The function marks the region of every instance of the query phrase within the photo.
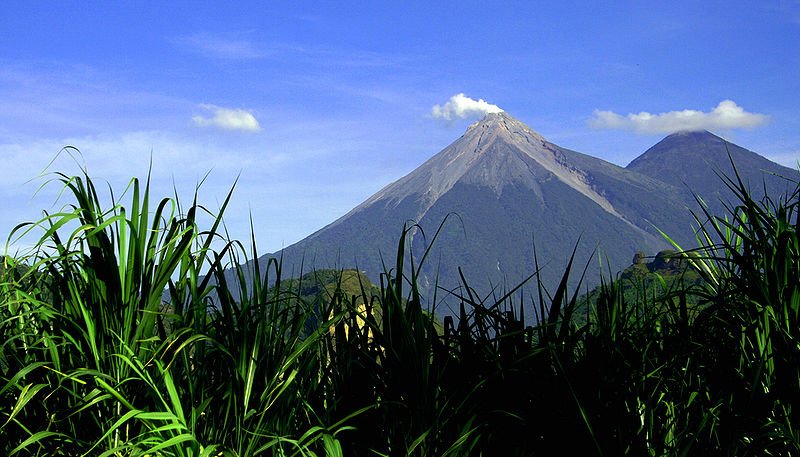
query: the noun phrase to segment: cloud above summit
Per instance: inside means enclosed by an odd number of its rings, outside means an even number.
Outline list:
[[[434,105],[431,110],[431,115],[433,118],[451,121],[458,119],[479,118],[490,113],[498,113],[504,111],[498,106],[487,102],[482,99],[475,100],[467,96],[463,93],[459,93],[451,97],[444,105]]]
[[[588,123],[593,128],[630,130],[642,134],[658,134],[671,133],[683,130],[703,130],[750,129],[763,125],[769,121],[769,116],[762,114],[748,112],[731,100],[723,100],[709,112],[687,109],[654,114],[647,112],[631,113],[624,116],[611,111],[595,110]]]
[[[208,104],[200,104],[200,108],[210,113],[211,117],[198,115],[192,117],[193,124],[203,127],[211,127],[226,130],[239,131],[256,132],[261,130],[260,124],[253,114],[247,110],[226,108]]]

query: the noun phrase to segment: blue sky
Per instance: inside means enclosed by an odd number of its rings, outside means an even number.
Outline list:
[[[235,199],[225,216],[232,236],[247,239],[251,213],[261,252],[271,252],[293,243],[339,217],[385,185],[407,173],[457,138],[482,110],[467,110],[474,99],[499,107],[559,145],[624,165],[676,128],[706,128],[785,165],[796,166],[800,154],[800,0],[769,2],[535,2],[242,2],[199,5],[194,2],[5,2],[0,20],[0,222],[0,234],[4,241],[13,226],[59,206],[56,185],[43,188],[39,174],[55,159],[49,170],[76,172],[73,161],[59,151],[65,144],[79,147],[90,173],[111,183],[119,192],[132,176],[144,177],[152,156],[154,188],[158,195],[170,195],[174,186],[186,201],[206,175],[199,199],[213,209],[238,177]]]

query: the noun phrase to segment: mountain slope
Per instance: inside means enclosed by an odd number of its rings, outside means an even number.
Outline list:
[[[703,198],[709,205],[713,213],[717,214],[722,211],[721,201],[729,201],[733,195],[722,183],[717,174],[733,177],[734,171],[731,162],[731,158],[741,178],[751,189],[755,198],[763,197],[765,188],[769,195],[778,196],[795,187],[783,177],[796,180],[800,178],[800,174],[795,170],[779,165],[749,150],[729,142],[707,131],[686,131],[669,135],[630,163],[626,168],[668,183],[681,189],[684,201],[693,206],[695,193]]]
[[[579,239],[578,262],[585,262],[597,247],[612,269],[625,267],[635,251],[655,252],[667,246],[653,225],[672,234],[688,232],[689,220],[681,190],[668,183],[553,144],[506,113],[491,114],[469,127],[465,134],[408,175],[389,185],[336,221],[279,253],[293,275],[298,274],[300,265],[307,271],[312,268],[359,268],[375,281],[383,270],[383,259],[391,267],[402,225],[409,220],[418,222],[429,238],[447,216],[452,214],[433,250],[422,279],[430,290],[436,282],[449,290],[459,284],[458,266],[462,267],[472,286],[486,294],[492,285],[513,285],[534,271],[533,248],[546,267],[541,275],[547,285],[554,285],[561,275],[567,257]],[[418,254],[424,249],[425,238],[418,232],[412,242]],[[597,280],[600,268],[589,267],[589,280]]]

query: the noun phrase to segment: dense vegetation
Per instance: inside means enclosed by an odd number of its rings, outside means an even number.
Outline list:
[[[177,456],[326,455],[364,456],[573,455],[800,455],[800,239],[800,185],[793,194],[754,201],[741,181],[727,181],[739,200],[722,218],[700,215],[697,248],[678,253],[701,280],[650,282],[636,288],[637,274],[604,281],[588,309],[580,308],[579,289],[566,289],[578,259],[571,260],[559,285],[549,292],[531,276],[541,298],[534,303],[515,290],[487,301],[463,284],[457,319],[445,318],[442,329],[431,317],[438,299],[420,297],[416,276],[427,252],[413,256],[405,244],[409,226],[400,233],[397,254],[375,290],[357,274],[326,274],[325,287],[306,289],[308,278],[283,282],[278,261],[259,269],[255,245],[225,240],[220,210],[204,230],[198,225],[207,211],[195,201],[185,209],[173,198],[150,203],[148,185],[134,179],[126,191],[129,206],[115,200],[105,209],[90,177],[58,175],[73,202],[62,211],[18,227],[13,234],[40,233],[37,248],[28,255],[2,258],[0,289],[0,455],[173,455]],[[525,327],[525,313],[534,313],[538,326]],[[237,279],[222,272],[235,264]]]

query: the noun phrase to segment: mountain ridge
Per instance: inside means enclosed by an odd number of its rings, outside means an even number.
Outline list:
[[[733,178],[737,175],[752,192],[751,196],[758,201],[766,195],[781,195],[794,188],[789,180],[800,180],[800,172],[773,162],[754,152],[726,140],[706,130],[677,132],[667,136],[629,163],[625,168],[668,183],[680,189],[685,202],[690,205],[694,204],[697,196],[701,197],[713,214],[718,214],[725,210],[723,202],[730,202],[735,196],[723,183],[721,176]]]
[[[461,270],[478,290],[489,291],[501,284],[515,284],[534,271],[533,248],[549,269],[539,274],[547,286],[560,280],[563,264],[579,239],[578,260],[586,259],[599,249],[601,261],[611,268],[610,274],[625,268],[634,252],[641,251],[654,253],[670,246],[659,233],[659,229],[685,245],[693,240],[691,209],[697,205],[684,184],[675,182],[677,173],[670,169],[687,160],[669,161],[658,155],[673,148],[681,154],[693,147],[679,136],[666,138],[624,168],[598,158],[558,146],[505,112],[490,114],[469,126],[459,138],[403,177],[389,184],[342,216],[306,238],[278,252],[260,258],[280,257],[295,270],[299,264],[309,268],[359,268],[377,283],[387,254],[394,255],[403,225],[412,220],[430,234],[455,212],[459,217],[445,226],[430,257],[437,264],[424,267],[419,280],[431,287],[438,284],[449,290],[459,287]],[[419,253],[428,246],[422,232],[415,232],[408,243]],[[587,281],[598,281],[600,273],[589,268]],[[711,180],[706,167],[703,180],[706,185]],[[715,191],[724,188],[722,181],[717,179]],[[707,142],[694,140],[704,148]]]

